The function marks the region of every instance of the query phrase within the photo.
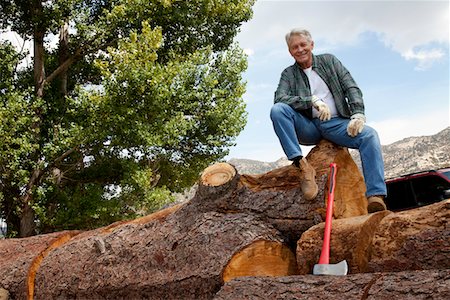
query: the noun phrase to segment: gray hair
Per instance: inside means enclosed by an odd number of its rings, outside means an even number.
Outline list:
[[[289,42],[291,37],[295,35],[304,37],[310,42],[312,41],[312,37],[309,31],[305,29],[299,28],[295,28],[293,29],[287,33],[285,37],[287,45],[289,46]]]

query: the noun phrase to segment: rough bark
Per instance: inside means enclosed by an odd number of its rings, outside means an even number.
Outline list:
[[[329,165],[334,161],[337,165],[336,182],[334,196],[334,211],[333,216],[337,219],[352,217],[367,214],[367,200],[365,196],[366,188],[363,176],[346,148],[337,145],[326,140],[322,140],[318,145],[311,150],[307,157],[308,160],[315,169],[318,177],[324,174],[329,174]],[[328,184],[325,190],[328,191]]]
[[[312,226],[319,223],[324,219],[326,198],[328,187],[327,179],[329,172],[329,164],[335,161],[338,165],[336,180],[334,218],[342,218],[367,214],[367,202],[364,195],[365,187],[363,178],[347,149],[323,140],[308,154],[307,159],[317,172],[316,178],[319,188],[319,192],[316,198],[312,201],[304,199],[300,186],[301,171],[293,166],[287,166],[259,175],[241,175],[229,176],[229,167],[224,164],[220,167],[212,168],[217,177],[223,176],[229,178],[226,184],[219,187],[206,185],[200,180],[198,191],[185,210],[204,211],[217,211],[227,213],[233,213],[237,212],[257,215],[266,222],[273,225],[287,237],[291,243],[295,243],[303,232]],[[218,170],[221,168],[225,169],[222,173]]]
[[[450,269],[450,199],[420,208],[401,212],[389,215],[381,221],[375,232],[372,246],[371,257],[368,263],[367,272],[411,270],[432,269]]]
[[[330,244],[330,263],[337,263],[345,259],[349,266],[349,273],[358,273],[366,271],[370,254],[373,236],[378,225],[383,218],[392,212],[386,211],[373,214],[357,217],[333,220]],[[299,274],[312,274],[313,266],[318,263],[323,242],[324,228],[324,222],[312,227],[303,234],[297,243],[297,248],[296,253],[299,270]]]
[[[349,265],[350,273],[365,272],[384,272],[410,270],[437,269],[449,269],[450,229],[448,222],[450,215],[450,200],[448,200],[423,207],[398,213],[381,212],[369,215],[333,221],[330,250],[330,263],[336,263],[345,259]],[[322,244],[324,224],[322,223],[311,228],[303,234],[297,244],[296,256],[300,274],[310,274],[314,265],[319,259]]]
[[[5,239],[0,242],[0,278],[2,278],[0,285],[3,288],[10,291],[12,299],[21,299],[19,296],[18,291],[20,291],[20,295],[26,295],[27,289],[27,281],[28,273],[33,264],[34,260],[54,243],[64,236],[73,234],[74,233],[65,231],[45,235],[41,235],[27,238],[17,239]]]
[[[182,214],[171,214],[162,219],[156,219],[144,224],[132,223],[120,226],[111,232],[106,232],[102,235],[80,235],[62,246],[51,251],[43,261],[37,273],[34,290],[37,299],[48,299],[60,297],[66,299],[108,299],[131,298],[172,299],[210,299],[220,288],[223,283],[222,274],[225,267],[235,254],[256,242],[264,241],[282,245],[284,240],[274,228],[265,224],[253,216],[241,214],[225,214],[209,212],[195,215],[190,226],[186,226]]]
[[[391,273],[365,273],[342,276],[321,276],[307,275],[272,278],[268,277],[245,277],[236,279],[225,284],[213,300],[250,299],[275,299],[279,300],[308,299],[347,300],[380,299],[450,299],[450,270],[426,270],[424,271],[410,271]]]

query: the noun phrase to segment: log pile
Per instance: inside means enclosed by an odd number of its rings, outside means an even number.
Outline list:
[[[21,239],[0,240],[0,298],[9,293],[9,299],[253,299],[306,299],[313,296],[317,299],[370,298],[392,297],[447,298],[450,292],[449,251],[450,230],[448,225],[450,202],[443,202],[418,209],[399,213],[383,212],[367,215],[364,180],[346,149],[322,140],[309,154],[307,159],[316,170],[319,193],[314,201],[305,200],[299,186],[300,171],[291,165],[260,175],[241,175],[229,164],[219,163],[205,169],[200,179],[197,193],[190,201],[170,207],[145,217],[130,221],[114,223],[107,227],[85,232],[69,231]],[[334,161],[338,164],[331,248],[331,263],[345,259],[349,264],[351,276],[308,276],[318,259],[322,242],[329,164]]]

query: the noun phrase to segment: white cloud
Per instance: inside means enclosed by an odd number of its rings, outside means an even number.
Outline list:
[[[418,70],[424,70],[429,68],[434,62],[439,60],[445,56],[445,53],[440,49],[423,50],[415,51],[411,49],[402,54],[403,57],[407,60],[417,60],[418,64],[416,68]]]
[[[275,45],[284,46],[284,34],[293,27],[303,27],[310,30],[315,40],[320,42],[321,47],[330,48],[358,43],[360,35],[366,32],[375,33],[386,46],[399,53],[406,58],[417,60],[419,69],[426,67],[442,57],[420,55],[413,50],[434,43],[436,50],[444,53],[444,47],[448,52],[449,32],[449,1],[403,1],[258,1],[254,7],[254,19],[243,25],[238,39],[243,46],[255,49]],[[416,53],[416,57],[412,57],[411,53]]]

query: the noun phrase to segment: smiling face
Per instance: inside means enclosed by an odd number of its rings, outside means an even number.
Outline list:
[[[312,63],[312,51],[314,47],[314,42],[303,36],[299,35],[292,35],[289,40],[289,51],[292,56],[301,67],[303,69],[311,67]]]

